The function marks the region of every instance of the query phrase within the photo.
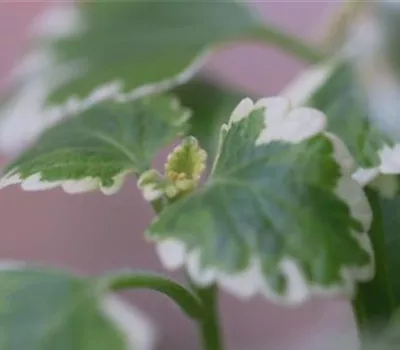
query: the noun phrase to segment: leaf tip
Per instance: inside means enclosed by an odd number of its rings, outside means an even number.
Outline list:
[[[254,108],[254,103],[250,98],[246,98],[242,100],[241,100],[237,106],[233,111],[230,117],[229,122],[230,124],[239,122],[250,114]]]

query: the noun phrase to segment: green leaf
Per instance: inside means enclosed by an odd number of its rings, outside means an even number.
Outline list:
[[[16,183],[21,183],[23,189],[30,190],[48,189],[60,186],[67,192],[74,193],[88,191],[99,188],[106,194],[113,194],[121,187],[125,175],[129,172],[140,174],[150,168],[152,160],[156,152],[171,142],[180,134],[184,132],[189,111],[180,108],[176,100],[166,97],[154,96],[134,102],[126,103],[111,101],[103,102],[61,122],[45,132],[32,147],[25,152],[5,169],[5,174],[0,184],[1,188]]]
[[[374,167],[380,164],[379,151],[381,151],[385,145],[390,144],[390,139],[383,130],[379,128],[369,110],[365,92],[357,79],[357,74],[350,62],[328,63],[329,68],[322,71],[320,67],[316,67],[314,73],[320,72],[323,77],[315,80],[316,85],[313,87],[314,91],[301,102],[318,109],[324,112],[328,118],[328,130],[339,136],[343,140],[353,156],[361,167],[367,168]],[[299,79],[299,84],[303,79],[305,86],[307,83],[306,79],[313,79],[310,75],[306,76],[302,75]]]
[[[56,349],[63,350],[107,350],[111,349],[124,350],[128,348],[125,338],[111,321],[102,305],[104,292],[100,286],[92,281],[83,279],[64,273],[31,269],[10,269],[0,271],[0,350],[17,350],[21,349],[44,350]]]
[[[177,87],[173,92],[179,99],[183,106],[188,107],[193,113],[190,120],[190,128],[187,134],[195,136],[198,139],[201,146],[207,153],[210,160],[213,160],[217,149],[220,129],[223,123],[227,123],[231,112],[243,97],[238,94],[223,88],[212,82],[203,80],[194,80],[184,85]]]
[[[400,173],[400,132],[394,124],[394,113],[397,109],[396,94],[397,87],[380,85],[381,81],[386,81],[385,75],[380,76],[380,70],[364,71],[352,60],[341,59],[328,62],[301,73],[281,94],[290,99],[294,106],[308,106],[319,109],[327,115],[328,119],[327,129],[342,139],[356,161],[357,166],[354,170],[353,176],[361,185],[372,184],[387,195],[396,190],[396,186],[391,186],[384,177]],[[368,78],[362,76],[363,71]],[[370,79],[369,84],[364,80]]]
[[[148,236],[157,242],[157,249],[165,265],[170,268],[176,268],[186,264],[190,275],[199,284],[209,284],[215,281],[239,296],[247,297],[260,292],[273,299],[287,303],[294,303],[303,301],[315,293],[342,294],[352,295],[356,281],[371,278],[373,273],[373,265],[367,233],[371,217],[368,203],[359,185],[351,178],[347,152],[338,139],[323,132],[326,124],[325,116],[316,110],[305,108],[291,110],[289,100],[281,98],[262,99],[255,106],[250,99],[243,100],[232,114],[229,124],[222,127],[219,151],[211,176],[203,187],[166,208],[148,230]]]
[[[198,70],[207,57],[226,45],[245,40],[249,40],[276,45],[301,58],[315,62],[322,56],[311,47],[271,26],[267,25],[244,4],[235,0],[219,2],[204,0],[174,1],[108,1],[96,0],[92,1],[81,1],[75,6],[56,6],[45,12],[42,19],[37,23],[28,53],[11,77],[7,97],[0,103],[0,150],[11,152],[37,135],[36,124],[65,114],[69,110],[71,99],[74,105],[83,106],[108,97],[122,97],[126,100],[139,98],[149,94],[163,92],[188,81]],[[31,121],[26,124],[27,115]]]
[[[369,10],[354,19],[345,44],[338,55],[323,66],[314,67],[308,74],[302,74],[294,85],[297,87],[286,92],[286,96],[293,97],[297,104],[307,104],[323,111],[328,117],[328,129],[337,135],[344,141],[361,168],[354,176],[362,182],[366,183],[374,179],[379,173],[388,174],[400,174],[400,130],[398,119],[400,88],[398,71],[399,53],[397,40],[399,26],[395,19],[400,18],[400,8],[394,3],[382,1],[375,4],[369,4]]]
[[[261,24],[243,4],[232,1],[222,3],[203,1],[173,2],[133,1],[125,2],[109,2],[99,1],[80,4],[77,15],[84,29],[70,36],[47,41],[45,47],[53,51],[60,63],[65,64],[78,62],[85,63],[86,70],[75,77],[73,81],[66,82],[54,92],[53,98],[60,103],[72,93],[85,96],[98,86],[116,80],[122,83],[124,91],[129,91],[163,81],[165,86],[172,83],[164,80],[174,78],[179,81],[188,79],[189,73],[182,75],[182,71],[191,65],[198,56],[217,45],[225,42],[249,37],[254,29]]]
[[[49,74],[46,74],[46,67],[40,68],[40,74],[52,81],[57,78],[54,91],[49,92],[51,101],[62,104],[70,95],[86,97],[96,88],[105,84],[113,83],[117,84],[120,92],[128,92],[139,97],[150,92],[164,90],[189,79],[200,66],[198,59],[222,43],[251,38],[255,29],[261,27],[261,21],[244,5],[235,1],[229,1],[222,3],[206,1],[170,2],[135,1],[124,2],[107,2],[101,1],[83,2],[76,8],[47,14],[54,24],[57,18],[64,26],[62,35],[57,35],[58,26],[44,26],[36,41],[37,48],[48,53],[51,58],[48,62]]]

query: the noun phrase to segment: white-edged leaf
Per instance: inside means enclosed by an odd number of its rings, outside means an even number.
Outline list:
[[[75,193],[99,189],[106,194],[113,194],[120,188],[127,173],[131,172],[139,174],[150,168],[152,160],[156,152],[171,142],[179,135],[184,132],[189,115],[188,110],[181,108],[175,99],[165,96],[155,96],[132,102],[106,101],[93,106],[84,112],[66,119],[49,129],[27,150],[6,168],[4,177],[0,180],[0,188],[11,184],[20,183],[24,190],[42,190],[61,186],[66,192]]]
[[[156,349],[157,339],[157,329],[153,323],[146,314],[123,298],[112,295],[108,295],[103,302],[103,308],[107,315],[126,336],[130,347],[129,350],[151,350]]]
[[[71,349],[80,350],[152,350],[153,334],[148,323],[134,308],[128,308],[126,304],[117,299],[108,297],[104,286],[100,286],[95,279],[84,279],[65,272],[59,272],[27,267],[16,266],[0,270],[0,349],[5,350],[30,349],[35,350]],[[125,333],[128,326],[131,334]]]
[[[261,28],[266,31],[260,19],[243,4],[232,0],[221,2],[211,2],[207,0],[172,1],[83,1],[76,5],[54,5],[38,22],[28,55],[16,70],[7,95],[2,100],[0,113],[3,119],[0,124],[0,149],[12,151],[23,142],[34,137],[49,120],[59,119],[72,106],[81,109],[106,96],[117,96],[126,99],[137,99],[145,95],[167,90],[186,81],[196,73],[207,56],[223,43],[254,38],[258,41],[257,30]]]
[[[369,204],[359,184],[350,177],[354,165],[345,147],[335,136],[325,133],[326,120],[322,112],[309,108],[290,109],[289,100],[282,98],[261,99],[255,106],[250,99],[243,100],[232,114],[229,124],[222,127],[220,145],[211,176],[203,187],[166,208],[149,228],[147,235],[155,241],[161,258],[167,267],[176,268],[185,265],[190,275],[197,283],[206,285],[216,281],[233,293],[246,298],[260,292],[273,300],[289,304],[302,302],[314,294],[345,295],[351,296],[357,282],[370,279],[373,275],[373,257],[367,233],[371,219]]]
[[[343,140],[358,164],[358,168],[353,177],[363,185],[370,183],[380,174],[400,174],[400,129],[398,121],[398,112],[400,108],[400,95],[398,46],[394,45],[400,32],[396,20],[400,15],[400,8],[393,3],[387,2],[368,4],[366,12],[352,23],[346,42],[341,52],[334,58],[322,65],[316,66],[297,77],[283,93],[292,100],[294,105],[308,105],[324,112],[328,118],[328,130],[336,134]],[[374,10],[379,9],[378,14]]]
[[[384,149],[392,144],[389,134],[382,127],[381,122],[369,108],[366,94],[361,83],[358,79],[357,73],[349,62],[338,65],[331,73],[325,83],[313,95],[309,100],[308,104],[325,112],[328,116],[329,130],[339,136],[346,144],[352,154],[358,162],[359,165],[365,168],[373,167],[384,162]]]

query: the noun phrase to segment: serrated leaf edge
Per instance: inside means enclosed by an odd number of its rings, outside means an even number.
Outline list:
[[[96,177],[87,177],[76,180],[72,179],[56,181],[45,181],[41,179],[41,173],[36,173],[31,175],[26,178],[22,178],[17,170],[13,169],[0,180],[0,190],[11,185],[20,184],[22,189],[26,191],[35,191],[48,190],[60,187],[67,193],[71,194],[75,194],[93,191],[99,189],[103,194],[108,195],[114,194],[120,190],[124,182],[126,176],[134,170],[127,170],[120,173],[114,177],[112,186],[106,187],[101,184],[101,179]]]
[[[300,304],[316,295],[329,296],[342,296],[353,297],[357,281],[366,281],[372,278],[374,274],[374,253],[367,232],[371,224],[372,214],[368,201],[361,187],[351,176],[354,166],[354,161],[342,141],[334,135],[325,131],[326,125],[326,117],[319,111],[309,108],[296,108],[295,112],[291,111],[290,101],[286,98],[277,97],[261,100],[254,104],[250,99],[244,99],[234,111],[228,124],[223,126],[221,132],[228,132],[231,125],[249,116],[252,111],[261,108],[265,108],[266,129],[275,123],[274,132],[262,131],[256,143],[261,144],[277,140],[296,143],[318,134],[324,135],[333,144],[333,157],[342,170],[342,175],[339,179],[334,191],[336,195],[348,205],[351,215],[362,224],[363,232],[352,232],[352,236],[358,244],[369,256],[370,260],[368,264],[359,266],[340,266],[340,273],[341,279],[336,285],[320,285],[308,281],[294,258],[290,256],[284,256],[277,265],[281,273],[287,277],[288,287],[284,294],[279,294],[270,287],[261,270],[259,258],[255,255],[246,270],[233,274],[228,274],[215,268],[202,268],[200,264],[200,249],[188,251],[184,242],[171,238],[156,243],[156,249],[161,261],[165,267],[172,270],[185,266],[192,279],[201,285],[207,285],[217,282],[228,291],[240,298],[247,299],[259,293],[265,296],[272,301],[286,305]],[[299,123],[303,123],[303,132],[295,134],[293,130],[298,130]],[[279,122],[288,128],[285,130],[279,130]],[[268,117],[268,110],[274,115]],[[214,161],[218,162],[219,153]]]
[[[112,186],[106,187],[101,184],[101,179],[97,177],[93,177],[89,176],[81,179],[65,179],[57,181],[46,181],[41,179],[41,171],[22,179],[17,167],[16,167],[0,178],[0,190],[11,185],[20,184],[23,190],[28,191],[49,190],[60,186],[66,193],[73,194],[92,191],[99,189],[106,195],[112,195],[119,191],[123,184],[125,176],[130,172],[133,172],[133,169],[129,169],[115,176]],[[169,108],[173,111],[179,112],[179,116],[172,123],[175,127],[183,124],[189,120],[191,116],[191,110],[182,106],[178,98],[171,96]],[[79,118],[79,112],[83,112],[94,106],[97,102],[104,101],[105,92],[98,90],[93,98],[92,102],[84,106],[82,110],[77,110],[71,103],[70,110],[69,118]],[[45,129],[49,128],[61,120],[57,117],[50,120],[41,126]],[[108,102],[126,103],[116,96],[108,97]],[[1,123],[0,121],[0,138],[1,136]],[[147,191],[150,197],[150,192]]]

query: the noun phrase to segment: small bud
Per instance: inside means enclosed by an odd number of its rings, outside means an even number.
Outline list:
[[[165,168],[166,177],[174,183],[179,190],[187,190],[197,185],[204,170],[205,170],[206,166],[207,153],[202,149],[199,146],[197,139],[191,136],[184,139],[181,144],[176,147],[169,155]]]
[[[206,167],[206,163],[207,155],[205,151],[199,147],[198,141],[193,137],[186,137],[169,155],[165,167],[165,172],[164,176],[152,168],[141,175],[138,181],[138,186],[141,190],[145,199],[151,202],[155,201],[164,195],[170,199],[176,198],[179,194],[190,191],[196,187],[200,179],[202,173]]]

